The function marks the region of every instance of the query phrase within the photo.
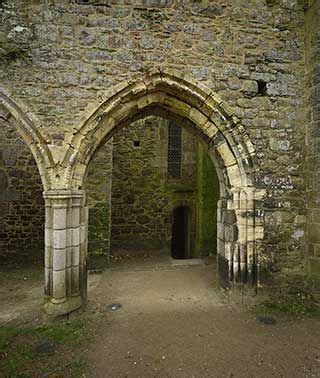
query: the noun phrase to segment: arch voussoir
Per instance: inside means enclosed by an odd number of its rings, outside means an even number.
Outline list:
[[[91,140],[91,146],[94,145],[93,150],[98,147],[100,141],[105,140],[107,135],[111,135],[115,128],[129,121],[135,114],[145,111],[148,107],[157,106],[188,120],[194,124],[195,134],[201,135],[210,145],[220,131],[227,143],[223,150],[229,149],[229,154],[224,153],[222,159],[226,159],[226,166],[230,166],[231,162],[236,161],[243,176],[247,166],[254,166],[248,162],[254,152],[253,146],[250,142],[245,130],[231,108],[208,88],[203,85],[193,81],[186,74],[173,75],[174,70],[165,70],[157,69],[146,75],[140,80],[121,83],[108,92],[109,96],[87,120],[76,135],[71,143],[72,147],[79,150],[79,161],[88,161],[81,155],[90,156],[85,138]],[[99,142],[92,142],[95,138]]]

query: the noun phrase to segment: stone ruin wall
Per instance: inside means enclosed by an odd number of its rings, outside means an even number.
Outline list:
[[[306,157],[307,199],[307,212],[308,216],[307,231],[308,241],[307,252],[309,256],[309,263],[308,267],[310,274],[309,282],[313,288],[320,287],[320,199],[319,195],[320,179],[319,173],[320,161],[320,34],[319,30],[320,16],[320,1],[311,1],[309,9],[306,14],[306,60],[307,82],[307,93],[309,105],[308,110],[308,122],[306,125]]]
[[[22,101],[41,122],[41,130],[52,150],[57,161],[62,157],[64,146],[70,142],[74,129],[79,129],[81,116],[88,105],[99,107],[99,93],[124,80],[132,79],[151,68],[158,67],[175,68],[187,73],[213,90],[236,111],[256,148],[260,169],[256,177],[257,187],[266,189],[267,193],[264,203],[265,227],[264,249],[261,253],[266,279],[271,278],[274,286],[296,288],[306,284],[306,228],[307,206],[306,202],[305,137],[309,124],[306,111],[310,99],[306,93],[305,67],[306,35],[306,11],[311,4],[294,0],[230,0],[193,2],[179,1],[114,1],[91,4],[83,1],[51,4],[9,1],[1,5],[1,83],[17,101]],[[319,9],[317,0],[314,6]]]
[[[36,262],[42,261],[44,253],[44,201],[42,195],[42,186],[38,170],[33,157],[30,151],[18,133],[14,118],[0,107],[0,254],[1,260],[0,265],[8,263],[17,263],[25,261]]]
[[[157,117],[148,117],[129,126],[116,134],[112,140],[101,146],[90,165],[85,183],[89,213],[89,254],[101,255],[110,253],[111,245],[114,252],[120,249],[150,252],[161,250],[170,255],[172,211],[176,206],[187,205],[192,211],[192,244],[191,248],[193,255],[216,253],[214,246],[204,248],[200,233],[196,226],[196,222],[203,228],[202,232],[211,239],[210,234],[216,235],[214,221],[217,203],[198,198],[198,185],[210,191],[214,189],[214,181],[204,177],[198,182],[198,170],[205,174],[213,164],[209,161],[209,168],[202,170],[198,162],[198,141],[182,128],[182,148],[181,179],[168,179],[167,175],[168,121]],[[1,114],[1,164],[0,169],[1,181],[1,255],[4,263],[31,261],[43,262],[44,236],[44,203],[42,195],[42,185],[33,156],[17,132],[14,119],[4,110]],[[206,216],[212,220],[210,224],[203,224],[199,211],[205,207]],[[132,145],[134,141],[140,141],[140,146],[136,148]],[[219,198],[218,187],[217,192],[215,201]]]
[[[182,206],[187,206],[191,209],[192,215],[191,249],[194,256],[202,254],[215,253],[215,240],[210,248],[204,246],[204,238],[212,239],[211,233],[216,238],[214,219],[216,215],[216,204],[219,193],[217,193],[215,201],[205,201],[200,198],[199,187],[212,191],[220,192],[212,177],[208,177],[207,172],[214,169],[212,162],[207,163],[208,167],[204,170],[198,160],[198,151],[200,147],[197,140],[189,132],[182,128],[182,139],[181,178],[177,179],[168,178],[167,168],[168,156],[168,126],[169,120],[151,116],[129,125],[114,135],[112,141],[102,146],[95,157],[91,162],[85,184],[88,195],[89,217],[89,253],[96,254],[105,254],[110,252],[110,246],[113,253],[123,251],[134,252],[156,252],[160,251],[170,255],[172,212],[175,207]],[[205,225],[204,216],[200,210],[205,207]],[[200,180],[198,176],[200,171],[204,171]],[[139,146],[134,146],[134,142],[139,142]],[[211,224],[206,218],[212,219]]]
[[[123,248],[136,251],[140,249],[148,251],[159,250],[170,253],[171,230],[171,213],[174,207],[183,204],[189,206],[194,214],[196,209],[196,190],[197,186],[196,163],[197,141],[186,131],[182,128],[182,140],[181,179],[168,179],[167,175],[168,121],[160,118],[151,117],[138,121],[124,129],[114,136],[114,154],[112,196],[111,204],[112,208],[112,217],[111,246],[113,251]],[[140,147],[132,147],[134,141],[140,141]]]
[[[87,192],[87,204],[89,208],[89,220],[88,231],[89,235],[88,240],[88,250],[89,254],[108,254],[110,250],[111,222],[111,204],[112,182],[113,154],[113,143],[112,140],[101,147],[92,160],[89,166],[84,188]]]

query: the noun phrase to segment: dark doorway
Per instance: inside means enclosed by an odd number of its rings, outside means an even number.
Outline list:
[[[176,259],[183,259],[190,258],[190,214],[191,212],[189,208],[184,206],[182,206],[173,210],[172,236],[171,245],[171,256]]]

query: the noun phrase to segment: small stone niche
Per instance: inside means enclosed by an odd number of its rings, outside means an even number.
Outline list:
[[[258,88],[258,95],[262,96],[266,96],[267,94],[267,83],[265,81],[261,80],[257,80]]]
[[[136,147],[140,147],[140,141],[138,140],[134,140],[133,143],[133,147],[138,148]]]

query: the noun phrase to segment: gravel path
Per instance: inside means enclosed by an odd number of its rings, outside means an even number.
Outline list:
[[[189,262],[173,261],[169,258],[163,259],[146,258],[118,263],[100,274],[89,274],[89,298],[88,311],[79,316],[87,320],[92,337],[79,356],[89,360],[90,367],[85,377],[198,377],[320,377],[320,321],[277,318],[276,324],[264,325],[257,322],[254,314],[250,313],[242,306],[231,304],[220,295],[217,287],[215,265],[200,260]],[[39,268],[14,272],[1,272],[0,283],[0,324],[14,321],[23,322],[31,322],[39,316],[39,307],[42,301],[43,271]],[[120,308],[114,311],[107,305],[114,304],[121,304]]]
[[[95,340],[88,348],[88,355],[93,367],[89,376],[96,377],[295,377],[320,377],[320,322],[316,320],[294,320],[278,319],[275,325],[265,325],[257,323],[255,316],[240,308],[223,301],[217,292],[213,265],[201,265],[183,266],[133,267],[103,272],[100,281],[91,293],[91,306],[106,312],[106,320],[105,325],[96,330]],[[107,304],[120,303],[122,307],[115,311],[105,309]]]

